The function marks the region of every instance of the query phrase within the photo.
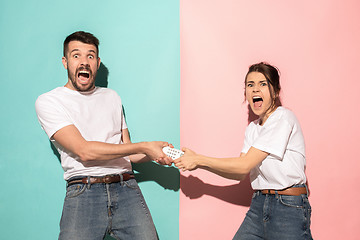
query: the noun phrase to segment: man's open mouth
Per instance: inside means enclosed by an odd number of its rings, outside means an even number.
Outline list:
[[[90,78],[91,74],[91,71],[87,70],[79,70],[77,74],[77,77],[80,81],[81,82],[85,84],[86,83],[87,83]]]
[[[80,77],[85,78],[89,78],[90,76],[89,72],[85,71],[80,71],[78,74],[79,79]]]

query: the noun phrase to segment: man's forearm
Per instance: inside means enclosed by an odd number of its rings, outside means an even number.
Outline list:
[[[82,146],[75,150],[74,149],[74,153],[83,161],[102,160],[109,160],[135,154],[143,154],[144,156],[147,151],[147,143],[145,142],[136,143],[120,144],[114,144],[92,141],[86,141]]]
[[[132,144],[130,140],[126,140],[124,144],[114,144],[95,141],[88,141],[84,139],[77,128],[73,125],[69,125],[61,129],[55,133],[52,137],[56,142],[66,149],[79,157],[81,161],[104,160],[109,160],[117,158],[131,155],[136,154],[144,154],[149,157],[150,160],[165,159],[170,164],[170,159],[163,153],[162,148],[169,145],[169,143],[160,141],[145,142],[133,143]]]
[[[147,156],[144,154],[134,154],[129,156],[131,162],[135,163],[139,163],[151,161],[151,159]]]

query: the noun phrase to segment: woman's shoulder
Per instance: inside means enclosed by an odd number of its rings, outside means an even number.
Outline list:
[[[287,107],[279,106],[271,115],[268,119],[267,121],[268,123],[266,125],[280,121],[284,121],[290,123],[290,125],[293,125],[294,122],[297,122],[297,119],[295,113]],[[260,126],[260,119],[253,120],[255,121],[250,122],[247,128],[250,129],[252,129]]]
[[[278,111],[283,115],[288,116],[295,117],[295,113],[293,112],[294,111],[286,107],[280,106],[279,106],[277,110]]]
[[[280,119],[286,121],[292,125],[293,123],[297,122],[297,118],[295,114],[291,109],[281,106],[279,106],[274,113],[275,115],[274,117],[278,119]]]

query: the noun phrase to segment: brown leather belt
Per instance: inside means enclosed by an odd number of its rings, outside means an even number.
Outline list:
[[[68,181],[68,186],[73,184],[80,183],[86,184],[91,183],[89,184],[100,183],[114,183],[122,181],[126,181],[134,178],[134,176],[133,174],[125,173],[124,174],[118,175],[109,175],[101,177],[85,177],[81,179],[76,179]]]
[[[293,187],[283,190],[274,190],[270,189],[260,190],[262,194],[276,194],[276,192],[280,195],[286,195],[295,196],[299,196],[303,194],[307,194],[307,189],[304,187]]]

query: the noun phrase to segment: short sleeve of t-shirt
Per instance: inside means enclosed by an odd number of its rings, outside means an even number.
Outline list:
[[[122,120],[123,118],[122,125],[122,129],[127,129],[127,126],[123,112],[122,113]]]
[[[249,139],[249,132],[251,128],[253,128],[255,127],[251,125],[255,125],[254,124],[252,121],[249,126],[246,128],[245,133],[244,141],[242,151],[242,153],[247,153],[251,147],[251,143]]]
[[[125,120],[123,108],[122,103],[120,96],[116,94],[118,102],[118,106],[121,107],[121,120],[122,122],[121,127],[122,129],[126,129],[128,128]]]
[[[253,143],[252,146],[253,147],[268,153],[274,155],[280,159],[282,159],[286,150],[288,144],[292,129],[292,127],[288,121],[284,118],[282,114],[279,116],[271,116],[265,123],[261,128],[258,136]]]
[[[50,139],[58,130],[64,127],[73,124],[69,116],[62,110],[60,105],[56,103],[56,101],[49,96],[42,95],[36,100],[35,107],[37,113],[38,119],[42,127]]]

